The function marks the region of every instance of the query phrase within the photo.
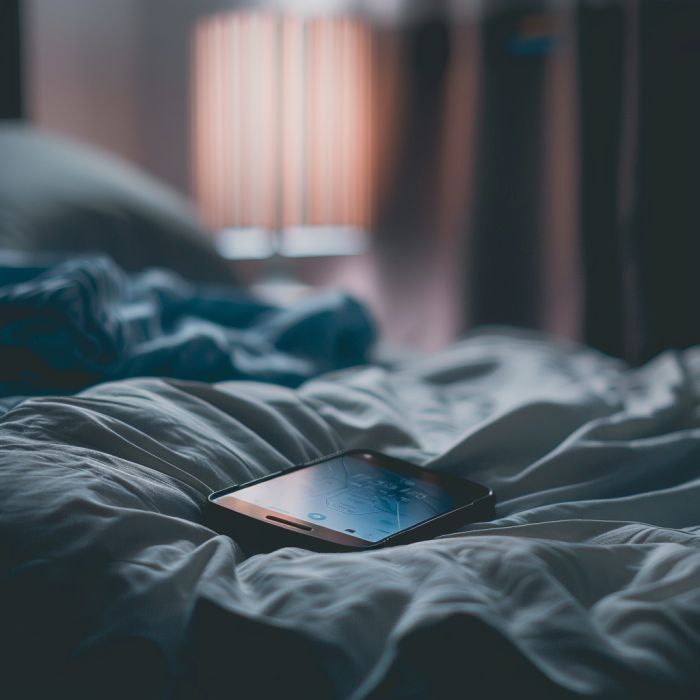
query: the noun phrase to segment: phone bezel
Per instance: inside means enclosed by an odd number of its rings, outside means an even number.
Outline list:
[[[458,476],[426,469],[402,460],[387,456],[374,450],[357,448],[338,452],[241,484],[212,493],[208,498],[205,514],[216,528],[230,530],[234,539],[253,539],[253,544],[263,551],[285,546],[299,546],[318,551],[357,551],[379,548],[434,537],[466,523],[492,519],[495,502],[494,494],[489,488]],[[376,466],[416,480],[434,484],[448,491],[458,504],[453,509],[374,542],[356,537],[290,516],[240,499],[226,505],[217,501],[245,488],[332,460],[356,454],[368,455]],[[246,521],[251,532],[245,533]],[[275,533],[280,543],[275,543]]]

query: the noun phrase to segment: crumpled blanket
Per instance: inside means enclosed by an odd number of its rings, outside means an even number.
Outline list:
[[[392,368],[356,368],[310,380],[296,390],[257,382],[205,383],[147,378],[100,384],[75,396],[30,398],[0,419],[0,642],[0,696],[23,697],[223,699],[311,698],[318,700],[561,698],[698,698],[700,687],[700,348],[666,353],[635,371],[588,348],[555,343],[535,334],[502,331],[478,334],[432,357]],[[366,447],[491,485],[498,499],[496,521],[471,525],[444,538],[369,553],[320,555],[292,548],[248,558],[235,542],[200,525],[201,507],[210,492],[342,449]]]
[[[84,255],[54,263],[46,255],[0,251],[0,397],[72,392],[101,381],[140,376],[160,376],[207,381],[253,379],[295,387],[308,378],[327,371],[365,363],[374,335],[372,322],[362,305],[340,292],[322,293],[305,299],[286,309],[262,304],[240,289],[218,286],[195,285],[164,269],[152,269],[139,274],[127,274],[105,255]]]

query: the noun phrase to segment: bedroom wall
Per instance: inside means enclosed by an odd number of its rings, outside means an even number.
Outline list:
[[[240,3],[222,0],[25,0],[25,26],[29,117],[39,126],[76,137],[105,148],[136,163],[185,193],[189,192],[188,80],[188,39],[190,30],[198,16]]]
[[[140,2],[136,0],[29,0],[25,4],[28,112],[31,119],[40,126],[79,138],[104,147],[129,159],[139,161],[138,105],[139,81],[139,38]]]

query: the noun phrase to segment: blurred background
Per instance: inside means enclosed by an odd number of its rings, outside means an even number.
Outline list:
[[[282,295],[320,287],[340,287],[363,299],[375,314],[385,342],[423,352],[442,348],[474,325],[504,324],[541,329],[640,364],[663,349],[700,343],[700,28],[700,3],[695,0],[433,0],[348,0],[233,3],[210,0],[26,0],[1,4],[3,117],[21,117],[40,127],[99,146],[135,164],[192,199],[202,219],[242,283],[269,292],[271,281],[283,282]]]

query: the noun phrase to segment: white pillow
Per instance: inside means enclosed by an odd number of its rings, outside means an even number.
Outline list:
[[[173,190],[123,161],[91,147],[14,122],[0,123],[0,247],[30,251],[105,251],[125,270],[134,271],[151,266],[167,267],[192,280],[233,283],[235,278],[229,264],[219,255],[185,199]]]

